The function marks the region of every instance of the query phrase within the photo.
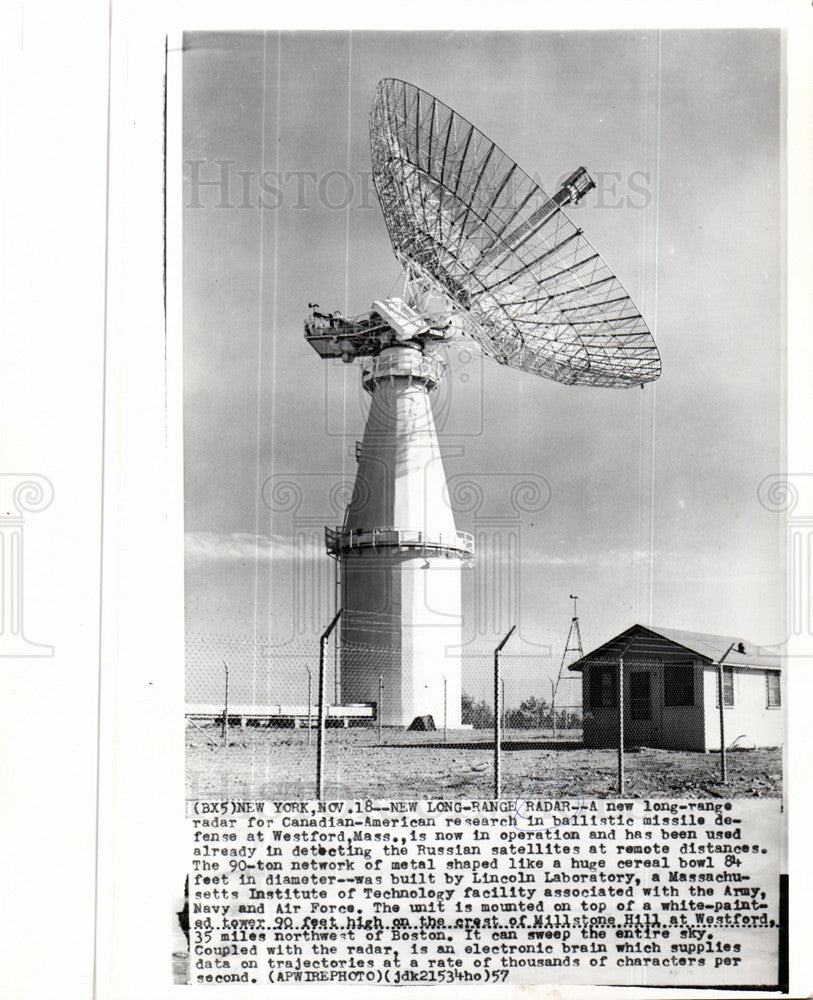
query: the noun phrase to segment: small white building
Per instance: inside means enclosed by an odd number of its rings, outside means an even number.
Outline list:
[[[782,708],[781,658],[765,654],[749,642],[737,638],[635,625],[570,665],[569,669],[582,672],[585,746],[592,747],[617,746],[619,728],[619,663],[623,657],[624,744],[706,751],[720,749],[720,719],[718,695],[717,663],[734,643],[723,663],[723,694],[725,746],[772,747],[781,745],[784,738],[784,715]]]

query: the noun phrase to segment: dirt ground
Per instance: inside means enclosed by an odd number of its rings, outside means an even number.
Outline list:
[[[384,729],[381,746],[375,729],[329,729],[326,735],[324,757],[325,795],[330,799],[377,798],[428,799],[492,798],[493,786],[493,745],[486,731],[450,731],[445,743],[441,732],[415,733]],[[187,794],[190,799],[303,799],[315,797],[316,733],[303,730],[230,727],[226,746],[219,725],[187,729]],[[782,785],[781,750],[735,750],[728,752],[728,785],[720,783],[720,754],[635,748],[625,753],[625,797],[709,798],[779,797]],[[585,748],[571,736],[553,742],[550,732],[507,731],[502,754],[503,796],[519,796],[536,782],[565,782],[587,797],[617,797],[617,750]]]

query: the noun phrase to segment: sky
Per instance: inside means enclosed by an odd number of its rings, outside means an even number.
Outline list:
[[[450,349],[448,379],[434,401],[447,472],[458,497],[457,527],[479,535],[477,565],[464,574],[464,638],[474,663],[515,623],[513,693],[527,695],[530,679],[557,673],[576,593],[586,652],[635,622],[730,635],[768,646],[785,639],[784,523],[758,501],[759,482],[784,468],[783,163],[781,39],[772,29],[523,33],[257,32],[186,35],[183,67],[184,404],[186,579],[189,678],[200,677],[234,655],[240,697],[267,688],[263,656],[298,671],[334,610],[333,567],[322,545],[322,525],[340,523],[367,408],[357,366],[323,362],[303,340],[309,302],[353,316],[398,289],[399,276],[370,176],[368,116],[375,85],[389,75],[420,85],[474,123],[551,192],[576,166],[586,165],[598,188],[569,212],[639,305],[659,346],[664,371],[644,389],[616,390],[565,386],[485,361],[467,344]],[[479,508],[463,502],[471,479],[483,490]],[[190,682],[190,698],[205,697],[207,685]],[[509,535],[517,555],[505,555]]]

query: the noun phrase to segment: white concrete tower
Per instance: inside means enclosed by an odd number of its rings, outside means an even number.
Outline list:
[[[431,714],[437,727],[459,727],[461,720],[461,566],[473,553],[473,537],[457,530],[446,490],[446,479],[429,396],[443,378],[444,364],[439,358],[423,353],[419,345],[398,344],[364,360],[363,385],[372,398],[360,451],[355,486],[343,527],[326,531],[328,551],[340,561],[340,603],[344,610],[341,622],[340,670],[342,703],[379,702],[379,678],[383,680],[382,717],[385,725],[408,725],[416,716]]]

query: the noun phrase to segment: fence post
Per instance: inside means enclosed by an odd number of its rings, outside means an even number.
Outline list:
[[[325,730],[326,709],[325,698],[325,651],[328,639],[337,624],[343,609],[339,609],[328,627],[320,638],[319,657],[318,700],[317,758],[316,765],[316,797],[318,801],[323,801],[323,757]]]
[[[494,651],[494,797],[499,800],[501,789],[501,762],[500,758],[502,733],[501,732],[501,688],[500,665],[500,654],[503,648],[517,627],[513,625]]]
[[[624,790],[624,686],[623,654],[619,658],[618,691],[619,721],[618,754],[617,770],[618,774],[618,794],[623,796]]]
[[[619,728],[618,747],[618,761],[617,765],[618,775],[618,794],[622,795],[624,791],[624,691],[623,664],[624,656],[634,641],[634,636],[626,643],[621,652],[619,658],[618,689]]]
[[[732,643],[721,658],[717,661],[717,682],[719,710],[720,751],[721,757],[721,782],[727,785],[727,763],[725,741],[724,705],[723,694],[723,663],[729,654],[735,643]]]

